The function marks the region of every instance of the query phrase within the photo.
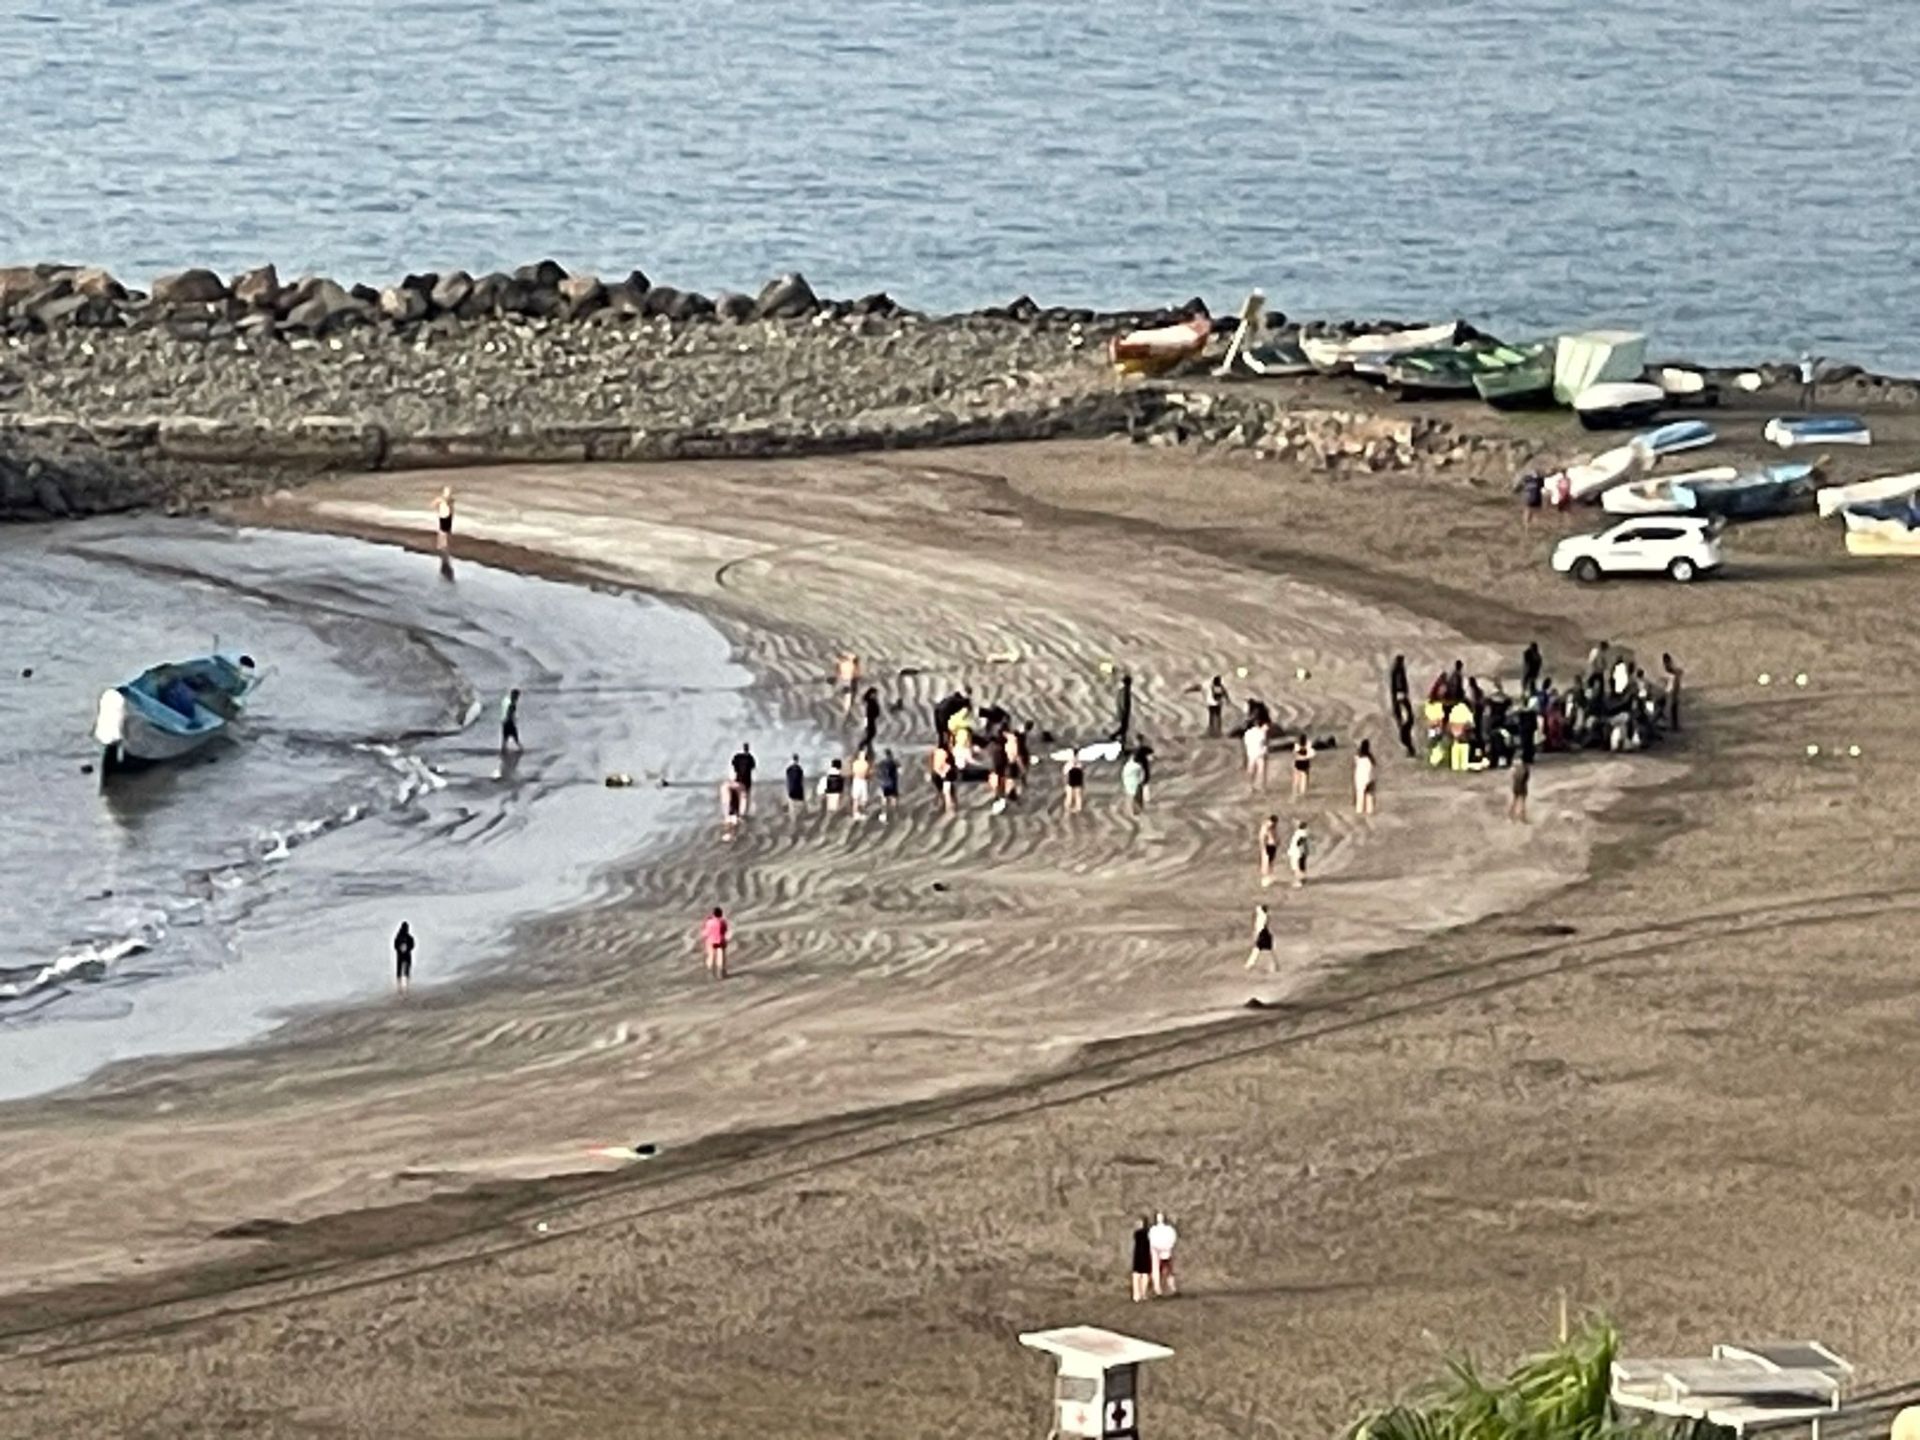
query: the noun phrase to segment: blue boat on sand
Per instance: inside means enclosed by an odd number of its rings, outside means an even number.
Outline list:
[[[93,736],[103,748],[102,778],[128,763],[168,761],[188,755],[227,730],[262,677],[251,656],[214,654],[153,666],[134,678],[101,694]]]

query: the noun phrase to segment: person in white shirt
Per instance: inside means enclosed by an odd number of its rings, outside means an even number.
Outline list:
[[[1247,726],[1243,734],[1246,758],[1248,783],[1252,788],[1263,789],[1266,782],[1269,727],[1264,723],[1255,723]]]
[[[1376,763],[1371,751],[1370,741],[1363,739],[1359,743],[1354,761],[1353,774],[1356,813],[1365,816],[1372,816],[1376,810]]]
[[[1177,1294],[1173,1262],[1173,1255],[1178,1236],[1174,1227],[1163,1212],[1158,1212],[1146,1235],[1152,1263],[1151,1282],[1155,1296]]]
[[[1298,888],[1306,884],[1310,847],[1310,839],[1305,823],[1297,821],[1290,836],[1286,849],[1294,887]]]

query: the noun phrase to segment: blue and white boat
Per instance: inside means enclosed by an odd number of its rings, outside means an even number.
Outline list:
[[[238,716],[261,677],[251,656],[214,654],[155,666],[101,694],[93,736],[103,748],[102,778],[126,763],[166,761],[186,756],[226,731]]]
[[[1662,425],[1637,435],[1633,443],[1640,445],[1656,458],[1714,444],[1718,436],[1710,425],[1697,420],[1685,420]]]
[[[1857,416],[1841,414],[1822,414],[1809,416],[1783,416],[1769,420],[1763,431],[1764,438],[1782,448],[1790,448],[1801,445],[1867,445],[1871,443],[1871,433],[1864,421]]]

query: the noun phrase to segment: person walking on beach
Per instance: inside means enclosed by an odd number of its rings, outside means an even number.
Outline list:
[[[1280,849],[1279,824],[1277,815],[1268,815],[1258,831],[1258,854],[1260,882],[1263,888],[1270,887],[1275,879],[1275,865]]]
[[[1521,496],[1523,521],[1523,529],[1531,530],[1543,506],[1545,490],[1544,478],[1537,472],[1529,471],[1521,476],[1517,487]]]
[[[1684,672],[1669,653],[1663,651],[1661,659],[1665,678],[1662,706],[1666,725],[1676,734],[1681,731],[1681,689]]]
[[[1217,739],[1222,736],[1224,710],[1230,699],[1222,677],[1217,674],[1212,677],[1207,690],[1207,737]]]
[[[862,695],[863,721],[862,736],[858,748],[870,750],[875,740],[882,707],[875,687],[868,686]]]
[[[500,716],[500,752],[503,758],[510,746],[517,751],[523,749],[517,723],[517,714],[521,693],[518,688],[509,690],[502,702]]]
[[[1249,724],[1243,732],[1243,742],[1246,760],[1246,771],[1249,787],[1255,790],[1265,789],[1267,773],[1267,754],[1269,739],[1269,729],[1266,720],[1262,719]]]
[[[1354,760],[1353,777],[1356,813],[1363,816],[1373,816],[1376,812],[1376,765],[1369,740],[1363,739],[1359,743]]]
[[[402,921],[392,941],[395,959],[395,980],[397,993],[404,995],[409,991],[414,957],[415,941],[408,922]]]
[[[1110,738],[1119,742],[1123,749],[1128,747],[1132,723],[1133,701],[1133,683],[1130,673],[1122,672],[1116,696],[1115,730]]]
[[[1297,798],[1305,796],[1308,792],[1312,759],[1315,752],[1313,742],[1303,732],[1297,739],[1293,748],[1292,771],[1292,795]]]
[[[1529,761],[1522,760],[1513,767],[1508,817],[1510,821],[1523,824],[1528,823],[1527,806],[1532,765]]]
[[[883,820],[890,820],[898,805],[899,795],[899,766],[893,752],[889,749],[884,752],[874,767],[880,793]]]
[[[797,817],[804,811],[806,799],[806,777],[798,755],[793,754],[784,774],[786,803],[789,815]]]
[[[1174,1270],[1174,1252],[1178,1237],[1175,1228],[1163,1212],[1158,1212],[1148,1231],[1148,1241],[1152,1266],[1151,1282],[1154,1296],[1177,1294]]]
[[[721,789],[723,824],[723,842],[731,842],[736,838],[741,821],[744,802],[742,788],[736,779],[729,778],[723,782]]]
[[[1286,850],[1294,888],[1300,888],[1306,883],[1310,850],[1310,840],[1307,828],[1303,821],[1296,821],[1288,841]]]
[[[863,819],[870,804],[873,763],[870,751],[863,748],[855,753],[851,766],[850,819]]]
[[[836,680],[842,696],[843,710],[843,719],[851,717],[858,694],[861,673],[859,656],[851,652],[843,652],[838,658],[836,666]]]
[[[823,798],[825,812],[830,815],[837,814],[841,810],[846,789],[846,778],[841,759],[834,757],[820,782],[820,793]]]
[[[1085,776],[1084,765],[1076,752],[1070,752],[1063,764],[1063,811],[1068,814],[1078,814],[1084,810]]]
[[[435,501],[435,510],[437,525],[437,549],[443,553],[449,552],[455,518],[455,504],[453,491],[450,487],[443,487]]]
[[[730,764],[733,781],[738,785],[740,792],[740,813],[743,818],[751,813],[751,793],[753,776],[757,762],[747,742],[743,742],[739,750],[732,758]]]
[[[1818,359],[1810,352],[1802,352],[1798,366],[1800,384],[1801,408],[1804,413],[1811,415],[1817,411],[1817,389],[1819,365]]]
[[[1132,1233],[1130,1291],[1133,1303],[1140,1303],[1148,1299],[1152,1270],[1151,1250],[1149,1240],[1151,1220],[1143,1215]]]
[[[731,936],[731,928],[721,907],[715,906],[703,923],[701,931],[707,971],[712,978],[720,980],[727,978],[728,949]]]
[[[1120,777],[1122,789],[1130,810],[1136,814],[1145,810],[1147,795],[1148,771],[1138,749],[1129,754],[1122,767]]]
[[[1274,942],[1270,922],[1270,914],[1266,905],[1262,903],[1255,906],[1253,919],[1252,943],[1244,967],[1251,970],[1264,962],[1277,971],[1277,963],[1274,958]]]
[[[1410,698],[1410,690],[1404,654],[1396,654],[1390,667],[1389,683],[1391,707],[1400,740],[1409,758],[1417,758],[1413,737],[1415,715]]]
[[[1521,688],[1523,700],[1530,699],[1535,692],[1543,672],[1543,658],[1542,653],[1536,641],[1529,641],[1522,655],[1523,669],[1522,684]]]

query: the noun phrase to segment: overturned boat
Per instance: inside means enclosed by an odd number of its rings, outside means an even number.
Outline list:
[[[1212,322],[1206,315],[1196,315],[1186,320],[1169,325],[1137,329],[1111,339],[1108,346],[1110,362],[1122,373],[1157,375],[1164,373],[1187,361],[1197,358],[1205,349],[1212,331]]]
[[[1576,502],[1593,502],[1618,487],[1641,478],[1653,464],[1653,456],[1637,444],[1630,443],[1601,453],[1586,461],[1568,467],[1565,471],[1568,498]]]
[[[1636,436],[1634,443],[1642,446],[1656,458],[1713,444],[1718,437],[1712,427],[1698,420],[1682,420],[1662,425]]]
[[[1713,516],[1728,519],[1753,519],[1784,513],[1799,505],[1811,483],[1815,467],[1806,463],[1783,463],[1743,471],[1731,466],[1715,467],[1622,485],[1606,491],[1601,497],[1602,507],[1610,513],[1631,515],[1671,513]]]
[[[1840,414],[1779,417],[1769,420],[1763,430],[1763,438],[1784,449],[1802,445],[1848,444],[1867,445],[1871,443],[1871,431],[1858,416]]]
[[[1841,511],[1846,527],[1845,543],[1849,553],[1857,555],[1920,555],[1920,494],[1908,494],[1864,501],[1848,506]]]
[[[1665,404],[1665,394],[1658,386],[1637,382],[1608,382],[1591,385],[1573,396],[1572,404],[1583,427],[1590,429],[1614,429],[1640,425],[1655,418]]]
[[[261,677],[251,656],[214,654],[154,666],[130,680],[103,692],[96,713],[93,736],[102,747],[102,779],[125,765],[176,760],[198,749],[226,731],[239,714]]]

